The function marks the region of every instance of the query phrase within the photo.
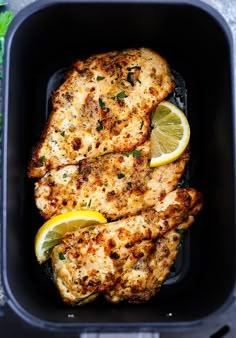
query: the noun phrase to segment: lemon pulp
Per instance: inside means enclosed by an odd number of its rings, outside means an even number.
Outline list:
[[[167,101],[162,101],[153,112],[152,117],[152,126],[153,128],[151,134],[151,151],[152,157],[150,162],[150,166],[154,167],[166,164],[171,162],[175,160],[183,153],[187,146],[189,142],[190,136],[190,129],[188,121],[184,113],[178,108],[173,104]]]

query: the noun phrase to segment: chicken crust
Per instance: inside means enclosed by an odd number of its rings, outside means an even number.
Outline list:
[[[52,250],[52,264],[54,272],[54,280],[64,302],[71,304],[84,304],[93,300],[100,294],[104,295],[108,301],[116,303],[123,300],[133,303],[139,303],[149,300],[160,288],[166,278],[176,256],[178,244],[181,237],[179,233],[170,232],[175,228],[182,227],[187,228],[193,222],[194,216],[202,209],[202,195],[194,189],[177,189],[166,195],[162,202],[155,207],[143,212],[138,215],[129,217],[103,225],[93,226],[81,229],[75,232],[67,233],[61,243]]]
[[[113,220],[119,218],[135,214],[152,206],[163,199],[166,194],[174,189],[182,176],[190,156],[188,148],[179,159],[169,164],[154,168],[150,168],[150,160],[151,154],[150,141],[146,141],[143,145],[139,146],[134,152],[128,153],[114,153],[101,156],[95,159],[91,159],[81,160],[78,165],[72,165],[49,171],[45,176],[35,183],[35,198],[36,204],[43,217],[47,219],[64,212],[75,210],[86,209],[95,210],[101,212],[105,217]]]
[[[61,166],[75,164],[82,159],[90,157],[96,157],[112,152],[131,151],[146,140],[150,129],[150,115],[152,111],[174,88],[174,81],[167,63],[158,53],[146,48],[139,48],[94,55],[84,61],[77,61],[65,82],[54,92],[52,103],[53,108],[42,137],[41,141],[35,149],[27,172],[30,177],[42,177],[49,170]]]

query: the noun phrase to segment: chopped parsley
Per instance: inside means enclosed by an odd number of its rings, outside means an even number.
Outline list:
[[[127,81],[132,85],[130,86],[134,86],[133,76],[134,72],[128,72],[127,77]]]
[[[65,260],[65,257],[63,253],[61,252],[59,252],[58,255],[60,260]]]
[[[142,130],[144,123],[144,121],[141,121],[140,126],[140,130]]]
[[[82,207],[86,207],[87,205],[86,201],[85,203],[82,204]]]
[[[105,109],[106,108],[105,103],[101,100],[103,99],[99,98],[99,107],[100,105],[101,109]]]
[[[100,120],[98,120],[98,127],[96,129],[99,133],[102,129],[103,131],[103,122]]]
[[[103,149],[104,153],[107,149],[105,146]]]
[[[67,178],[67,174],[65,172],[62,177],[65,178]]]
[[[45,156],[42,156],[42,158],[41,156],[39,160],[41,163],[45,162]]]
[[[92,199],[90,199],[88,203],[88,207],[92,206],[91,205]]]
[[[106,106],[104,102],[103,102],[101,98],[99,98],[99,105],[103,111],[108,112],[109,112],[109,108],[107,107]]]
[[[123,152],[122,153],[123,155],[127,157],[129,157],[129,153]]]
[[[62,131],[61,133],[61,137],[62,135],[64,138],[65,134],[65,131]]]
[[[124,91],[121,92],[116,95],[118,96],[116,96],[118,100],[121,99],[128,97],[125,93]]]
[[[128,187],[132,187],[132,182],[127,182]]]
[[[186,230],[182,228],[178,229],[179,228],[175,229],[176,232],[180,234],[184,234]]]
[[[121,179],[126,176],[125,175],[124,173],[120,173],[117,175],[118,179]]]
[[[106,77],[102,76],[97,76],[97,81],[100,81],[104,79]]]
[[[91,231],[95,229],[95,226],[91,226],[90,228],[89,226],[89,231]]]
[[[140,155],[141,151],[142,150],[136,150],[136,149],[132,151],[133,157],[138,157]]]

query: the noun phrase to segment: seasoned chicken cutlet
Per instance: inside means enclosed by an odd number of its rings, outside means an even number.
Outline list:
[[[117,153],[107,154],[94,159],[81,160],[78,165],[70,165],[49,171],[45,176],[35,183],[35,196],[36,204],[44,218],[48,219],[58,214],[77,209],[91,209],[101,212],[106,218],[115,219],[135,214],[152,206],[163,199],[166,194],[174,189],[182,176],[187,163],[189,159],[189,150],[185,151],[178,160],[166,165],[154,168],[150,168],[150,159],[151,155],[150,142],[149,140],[132,152],[128,153]]]
[[[177,189],[166,195],[162,202],[138,215],[129,217],[103,225],[87,227],[75,232],[67,233],[62,242],[53,249],[52,256],[52,264],[54,272],[54,280],[64,302],[71,304],[83,304],[94,300],[99,294],[103,294],[108,300],[115,303],[124,300],[134,303],[138,303],[149,300],[159,289],[166,278],[176,256],[180,235],[172,231],[177,227],[187,228],[193,221],[194,217],[202,207],[202,195],[194,189]]]
[[[96,157],[112,152],[131,151],[146,140],[150,129],[150,116],[152,111],[174,88],[174,82],[167,63],[160,55],[147,48],[140,48],[95,55],[84,61],[77,61],[65,82],[54,93],[52,103],[53,109],[43,134],[42,139],[34,151],[28,172],[29,177],[42,177],[48,171],[62,166],[76,164],[84,158]]]

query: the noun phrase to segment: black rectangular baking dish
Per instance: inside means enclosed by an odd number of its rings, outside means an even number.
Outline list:
[[[34,325],[49,329],[62,330],[100,330],[169,329],[190,327],[206,321],[208,316],[221,312],[232,302],[235,285],[236,256],[235,235],[235,143],[234,134],[235,124],[232,39],[229,29],[221,16],[208,6],[194,1],[68,1],[36,1],[17,15],[9,31],[6,44],[5,70],[2,202],[2,276],[9,305],[26,321]],[[73,308],[63,305],[45,271],[37,265],[33,251],[33,241],[36,229],[43,223],[34,205],[32,183],[27,177],[27,167],[32,147],[37,142],[45,121],[48,104],[48,89],[52,80],[59,70],[70,65],[76,58],[85,58],[95,53],[140,46],[152,48],[165,57],[173,68],[183,77],[186,83],[188,102],[188,117],[191,127],[191,148],[192,158],[189,167],[189,185],[203,192],[205,199],[205,207],[190,230],[184,255],[181,262],[188,269],[178,278],[169,279],[157,296],[146,304],[132,305],[124,303],[117,305],[97,302],[81,307]]]

